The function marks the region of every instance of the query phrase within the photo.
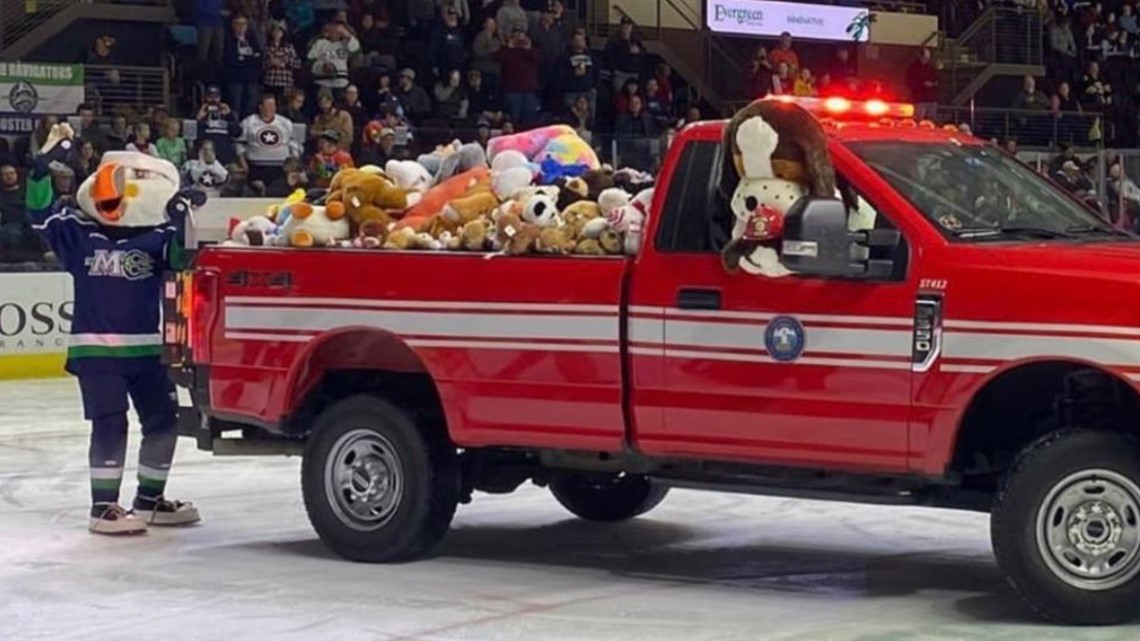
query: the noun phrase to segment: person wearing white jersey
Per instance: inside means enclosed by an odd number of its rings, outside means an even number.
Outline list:
[[[358,40],[343,22],[332,20],[324,25],[321,35],[313,44],[307,55],[315,81],[319,86],[341,91],[349,85],[349,57],[362,49]]]
[[[302,152],[301,145],[294,140],[294,126],[291,120],[276,113],[276,97],[272,94],[266,94],[261,97],[257,113],[248,117],[242,121],[239,142],[239,152],[245,160],[248,167],[248,179],[250,184],[260,182],[266,185],[281,177],[284,172],[284,162],[291,156],[300,156]]]

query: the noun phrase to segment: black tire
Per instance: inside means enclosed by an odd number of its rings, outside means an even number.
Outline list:
[[[455,449],[438,436],[420,429],[407,411],[378,398],[364,395],[347,398],[329,407],[317,417],[307,444],[302,465],[302,488],[305,506],[312,524],[324,544],[336,554],[348,560],[375,563],[390,563],[414,560],[431,554],[442,541],[448,530],[457,506],[459,493],[459,471]],[[376,493],[390,499],[383,508],[363,517],[352,511],[351,506],[367,507],[369,503],[363,500],[349,501],[347,490],[335,491],[340,479],[350,479],[354,488],[388,487],[390,491]],[[334,470],[352,469],[358,464],[367,471],[336,476]],[[361,454],[347,446],[354,445],[365,452]],[[368,479],[387,479],[370,483]],[[384,473],[396,469],[398,474]]]
[[[640,475],[591,475],[574,473],[556,478],[550,484],[551,491],[556,500],[570,512],[585,520],[604,522],[615,522],[630,519],[644,514],[658,505],[667,495],[669,488]]]
[[[1140,617],[1140,557],[1134,546],[1112,539],[1112,532],[1140,533],[1140,462],[1140,443],[1126,435],[1101,431],[1059,431],[1028,446],[1018,457],[997,496],[991,518],[991,536],[997,562],[1019,595],[1035,613],[1047,620],[1069,625],[1110,625],[1127,623]],[[1107,560],[1109,564],[1092,579],[1081,567],[1090,568]],[[1107,516],[1102,507],[1112,504],[1114,517]],[[1132,550],[1122,556],[1120,550]]]

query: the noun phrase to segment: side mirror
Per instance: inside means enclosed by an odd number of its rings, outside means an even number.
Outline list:
[[[899,232],[892,230],[848,231],[848,213],[843,201],[831,198],[805,197],[798,200],[785,214],[781,258],[782,263],[794,273],[833,278],[886,279],[893,273],[894,265],[892,260],[875,260],[870,258],[870,249],[877,247],[895,247],[902,240]]]

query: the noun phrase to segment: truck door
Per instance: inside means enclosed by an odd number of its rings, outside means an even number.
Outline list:
[[[648,453],[815,466],[906,470],[913,338],[917,284],[906,243],[889,251],[898,264],[892,278],[872,283],[799,276],[772,278],[724,271],[718,254],[732,223],[728,201],[717,193],[716,181],[722,157],[717,140],[689,142],[661,180],[667,191],[654,208],[660,220],[651,251],[642,251],[631,290],[631,350],[635,373],[658,372],[661,389],[635,397],[635,407],[647,418],[657,404],[662,418],[657,431],[644,424],[637,435],[639,446]],[[842,184],[858,195],[858,216],[881,228],[894,228],[891,214],[882,202],[859,192],[839,159],[835,160]]]

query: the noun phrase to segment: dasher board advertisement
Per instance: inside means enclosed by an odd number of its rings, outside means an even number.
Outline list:
[[[763,37],[776,37],[787,31],[794,39],[806,39],[857,42],[868,42],[870,38],[871,12],[866,8],[846,7],[759,0],[706,0],[706,25],[712,32]]]

